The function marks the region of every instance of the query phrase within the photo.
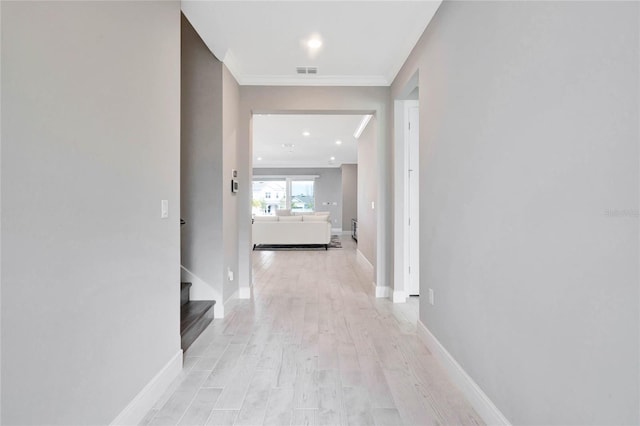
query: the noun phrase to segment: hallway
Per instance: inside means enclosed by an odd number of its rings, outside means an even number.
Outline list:
[[[413,299],[406,304],[393,304],[387,299],[375,299],[372,294],[372,272],[358,259],[353,241],[343,235],[343,248],[326,251],[255,251],[253,257],[254,279],[254,299],[234,301],[224,320],[215,320],[186,353],[183,373],[141,423],[147,425],[341,425],[365,425],[482,424],[481,420],[456,389],[451,385],[442,369],[416,336],[417,300]]]

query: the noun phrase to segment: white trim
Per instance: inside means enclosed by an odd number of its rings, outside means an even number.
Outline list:
[[[346,235],[350,236],[352,235],[352,231],[350,230],[341,230],[341,235]]]
[[[342,228],[332,228],[331,231],[332,235],[341,235],[343,231]]]
[[[190,300],[215,300],[216,302],[214,306],[214,318],[218,319],[220,318],[224,318],[224,304],[222,294],[215,289],[212,286],[185,267],[181,265],[181,281],[186,282],[191,282],[192,286],[190,289]]]
[[[372,264],[366,257],[359,249],[356,249],[357,257],[365,263],[366,265],[367,266],[373,270],[374,268]]]
[[[180,349],[167,363],[149,382],[111,423],[112,426],[129,425],[138,425],[144,417],[153,407],[156,402],[164,393],[169,387],[176,377],[181,373],[183,366],[183,353]]]
[[[370,114],[364,116],[356,129],[353,135],[355,139],[359,139],[364,130],[373,116],[374,115]]]
[[[420,320],[417,321],[417,334],[419,338],[427,347],[434,356],[443,366],[454,384],[458,387],[469,402],[487,425],[505,425],[510,426],[511,424],[490,399],[458,363],[445,348]]]
[[[251,287],[240,287],[238,291],[238,299],[250,299],[251,297]]]
[[[407,295],[404,291],[395,291],[394,289],[393,294],[393,303],[406,303]]]
[[[390,287],[384,286],[377,286],[375,282],[373,283],[372,283],[375,289],[375,297],[378,298],[388,298],[392,294],[392,290]]]
[[[390,86],[391,82],[385,76],[379,75],[365,76],[323,75],[308,75],[302,76],[280,75],[238,75],[232,73],[240,85],[273,86],[386,86]]]

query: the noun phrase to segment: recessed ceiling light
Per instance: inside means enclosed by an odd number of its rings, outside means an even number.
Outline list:
[[[315,37],[314,37],[309,40],[308,39],[307,46],[311,49],[317,49],[321,47],[322,46],[322,42],[319,38]]]
[[[306,137],[310,136],[310,132],[306,131],[305,131],[301,134]]]
[[[257,160],[260,161],[262,160],[262,157],[257,157]]]
[[[336,145],[341,145],[342,143],[342,141],[341,140],[337,140],[335,141]]]
[[[329,160],[334,161],[335,159],[335,157],[333,156],[329,158],[331,159]]]

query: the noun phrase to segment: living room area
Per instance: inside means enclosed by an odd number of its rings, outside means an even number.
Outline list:
[[[349,241],[355,250],[360,237],[359,219],[362,215],[369,216],[361,208],[371,196],[373,189],[369,183],[375,181],[366,174],[370,168],[366,166],[373,158],[375,132],[367,131],[372,114],[337,114],[298,113],[294,114],[253,114],[253,164],[251,218],[253,250],[325,250],[342,247],[343,242]],[[368,245],[374,234],[366,226],[363,241]],[[371,249],[361,255],[370,263]],[[358,167],[363,160],[366,167]]]

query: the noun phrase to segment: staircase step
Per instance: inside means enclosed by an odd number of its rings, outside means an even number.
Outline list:
[[[190,301],[190,288],[193,284],[189,282],[181,282],[181,295],[180,300],[181,306],[183,306]]]
[[[181,314],[181,346],[184,352],[190,346],[211,322],[213,319],[213,309],[212,309],[216,302],[214,301],[191,301],[184,305]]]

